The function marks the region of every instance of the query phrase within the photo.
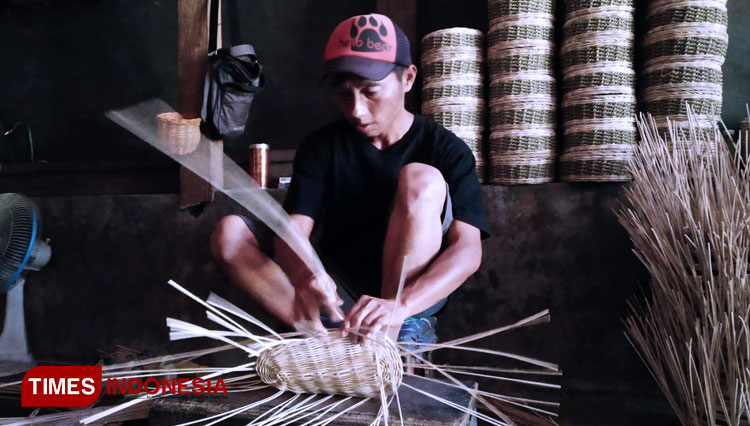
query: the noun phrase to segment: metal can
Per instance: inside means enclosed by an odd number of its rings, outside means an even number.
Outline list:
[[[249,174],[258,184],[262,188],[267,188],[268,178],[268,166],[269,160],[268,156],[269,146],[266,144],[251,144],[249,147]]]

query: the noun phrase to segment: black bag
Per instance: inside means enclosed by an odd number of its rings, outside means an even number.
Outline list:
[[[221,139],[225,137],[235,137],[240,135],[244,132],[250,108],[254,95],[264,83],[264,76],[262,72],[262,66],[257,60],[253,46],[245,44],[217,50],[209,56],[208,65],[204,86],[203,106],[201,112],[202,123],[201,128],[202,132],[211,139]]]

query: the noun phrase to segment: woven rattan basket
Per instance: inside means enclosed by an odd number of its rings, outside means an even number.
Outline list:
[[[489,182],[495,184],[536,184],[552,181],[554,176],[556,105],[556,83],[553,70],[554,42],[554,0],[488,0],[488,12],[490,28],[487,39],[488,74],[490,79],[489,100],[489,123],[491,132],[488,147],[489,163],[486,167]]]
[[[172,112],[158,114],[156,118],[157,124],[157,140],[159,145],[168,152],[173,154],[184,155],[193,152],[199,145],[201,136],[200,129],[201,118],[189,119],[184,118],[178,113]]]
[[[348,338],[337,338],[323,339],[314,337],[284,343],[263,351],[258,357],[256,364],[256,370],[260,379],[264,382],[278,388],[298,393],[320,393],[367,397],[379,397],[381,385],[387,394],[392,394],[401,383],[403,371],[402,361],[394,344],[388,340],[373,340],[361,345]],[[340,365],[348,365],[348,369],[341,369]]]
[[[484,66],[484,35],[482,31],[468,28],[458,27],[435,31],[424,36],[422,40],[422,68],[424,77],[422,89],[422,115],[435,121],[454,133],[465,142],[472,152],[476,160],[476,169],[480,182],[484,182],[483,139],[486,116]]]
[[[634,118],[636,110],[635,85],[635,72],[633,67],[634,41],[634,9],[632,0],[566,0],[566,18],[563,26],[562,61],[564,79],[562,111],[564,134],[564,150],[560,160],[560,178],[565,181],[628,181],[627,162],[637,135]]]
[[[728,40],[726,0],[656,0],[649,3],[647,17],[647,30],[644,40],[645,58],[642,96],[641,100],[646,112],[653,114],[662,124],[658,127],[662,133],[667,131],[666,121],[667,117],[673,118],[678,127],[687,128],[689,123],[686,118],[688,105],[699,121],[705,123],[705,127],[713,126],[721,110],[723,100],[721,67],[725,58]]]

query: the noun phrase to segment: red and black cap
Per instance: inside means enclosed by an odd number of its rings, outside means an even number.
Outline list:
[[[379,14],[368,14],[355,16],[345,20],[338,25],[329,38],[324,55],[326,74],[345,72],[353,73],[369,80],[378,81],[384,78],[397,66],[407,66],[412,65],[409,42],[403,31],[387,16]]]

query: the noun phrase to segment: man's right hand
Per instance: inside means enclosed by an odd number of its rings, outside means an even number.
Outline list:
[[[326,312],[333,321],[343,321],[344,317],[341,306],[343,302],[337,295],[335,282],[325,273],[319,278],[312,276],[298,280],[292,283],[295,289],[294,305],[295,329],[312,334],[325,333],[325,328],[322,323],[320,317],[320,312],[321,308]]]

